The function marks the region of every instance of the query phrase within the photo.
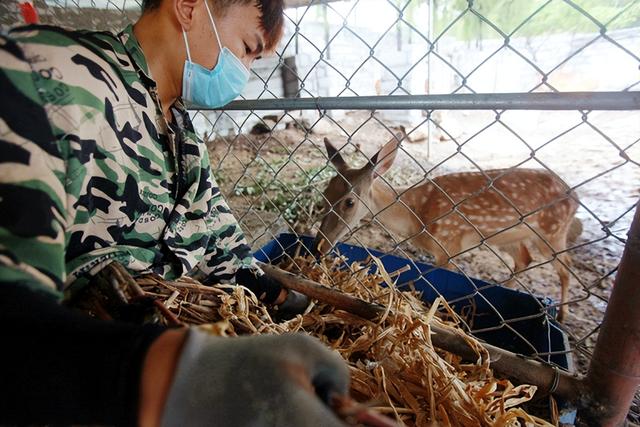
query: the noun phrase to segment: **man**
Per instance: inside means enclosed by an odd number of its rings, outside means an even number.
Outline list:
[[[15,29],[0,39],[0,286],[0,317],[2,324],[0,423],[156,425],[341,425],[326,404],[332,395],[347,393],[348,371],[338,356],[305,335],[227,339],[213,338],[197,331],[99,321],[72,312],[58,303],[64,289],[90,286],[91,277],[111,262],[118,261],[134,274],[153,272],[168,278],[190,275],[206,283],[237,282],[254,291],[263,302],[296,312],[307,303],[299,294],[287,293],[257,270],[247,243],[211,175],[206,146],[196,138],[183,101],[218,108],[237,96],[248,80],[248,68],[262,53],[273,49],[282,35],[283,0],[146,0],[140,20],[117,35],[104,32],[70,31],[48,26],[32,26]]]

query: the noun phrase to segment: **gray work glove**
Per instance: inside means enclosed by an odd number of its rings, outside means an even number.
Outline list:
[[[348,393],[349,375],[347,366],[337,353],[332,351],[313,338],[304,334],[272,335],[232,338],[213,337],[199,330],[191,329],[184,344],[165,406],[161,425],[165,427],[184,426],[194,427],[207,426],[260,427],[264,426],[331,427],[345,426],[326,404],[333,394],[343,396]]]
[[[297,315],[304,313],[310,302],[310,297],[292,290],[288,290],[287,296],[284,302],[274,308],[277,310],[275,318],[279,321],[287,320],[291,319]]]
[[[282,286],[279,281],[255,270],[249,269],[241,269],[236,272],[236,283],[237,283],[251,290],[260,300],[269,305],[273,305],[280,293]],[[278,320],[287,320],[292,318],[299,314],[303,314],[311,301],[307,296],[292,290],[288,290],[286,300],[279,305],[274,307],[275,308]]]

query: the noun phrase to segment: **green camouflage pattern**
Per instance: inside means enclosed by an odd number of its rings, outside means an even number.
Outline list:
[[[175,120],[169,124],[162,115],[155,84],[130,26],[118,35],[106,32],[71,31],[51,26],[28,26],[14,29],[0,39],[0,269],[0,279],[58,293],[73,283],[81,283],[115,259],[135,274],[153,272],[170,279],[189,274],[209,282],[230,282],[238,268],[257,268],[241,230],[219,190],[211,171],[206,146],[198,140],[184,105],[179,99],[171,108]]]

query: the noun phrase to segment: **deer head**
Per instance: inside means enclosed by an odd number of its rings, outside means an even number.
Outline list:
[[[337,171],[337,175],[331,179],[324,193],[325,208],[322,223],[314,241],[313,250],[323,254],[328,252],[343,236],[354,229],[367,214],[376,214],[379,209],[375,205],[372,195],[372,189],[376,179],[387,171],[394,162],[402,136],[396,134],[361,169],[354,169],[349,167],[339,152],[326,137],[324,141],[329,159]]]

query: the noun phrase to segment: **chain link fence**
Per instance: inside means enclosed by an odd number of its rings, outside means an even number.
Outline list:
[[[484,288],[505,285],[538,298],[537,312],[505,316],[494,307],[498,322],[488,327],[470,322],[467,328],[476,335],[507,329],[526,342],[517,325],[531,319],[567,333],[570,346],[562,352],[530,344],[527,356],[555,364],[559,353],[567,354],[570,370],[586,373],[640,192],[640,122],[638,118],[640,79],[640,1],[504,0],[499,1],[425,0],[353,0],[349,1],[291,1],[286,12],[286,33],[274,57],[258,61],[244,96],[221,111],[192,111],[195,128],[208,145],[214,172],[229,203],[255,250],[284,233],[315,236],[326,215],[339,215],[338,225],[349,230],[344,241],[407,259],[411,265],[436,262],[419,239],[455,235],[456,223],[475,232],[477,239],[459,245],[437,242],[446,255],[444,265],[467,279],[471,292],[451,302],[483,294]],[[34,2],[44,22],[76,27],[118,30],[137,17],[140,5],[130,0],[41,0]],[[540,216],[557,214],[558,199],[546,192],[513,184],[507,192],[497,183],[509,181],[520,168],[533,168],[563,181],[577,208],[575,220],[562,222],[556,217],[549,219],[550,226],[569,227],[568,242],[561,247],[539,228]],[[358,183],[343,169],[336,170],[324,145],[325,137],[338,149],[343,161],[352,167],[363,167],[389,140],[401,140],[393,166],[376,180],[393,195],[385,205],[367,190],[357,194]],[[486,223],[501,224],[501,211],[474,193],[461,198],[446,192],[436,177],[472,171],[481,191],[494,191],[502,199],[498,204],[517,212],[517,222],[505,221],[499,230],[486,234]],[[429,183],[451,203],[449,209],[438,218],[429,217],[421,207],[406,200],[429,196],[422,184]],[[352,195],[367,213],[364,220],[352,224],[341,204]],[[516,249],[493,243],[501,237],[523,228],[530,237]],[[17,3],[10,1],[0,5],[4,28],[20,22]],[[349,182],[348,192],[326,198],[325,190],[336,173]],[[567,299],[561,301],[558,264],[570,277]],[[518,209],[523,193],[539,207],[525,211]],[[524,265],[513,264],[523,250],[533,258]],[[569,313],[561,323],[551,319],[564,305]],[[628,417],[639,422],[638,398]],[[467,208],[473,202],[477,208],[474,215]],[[435,235],[434,224],[445,230]]]

